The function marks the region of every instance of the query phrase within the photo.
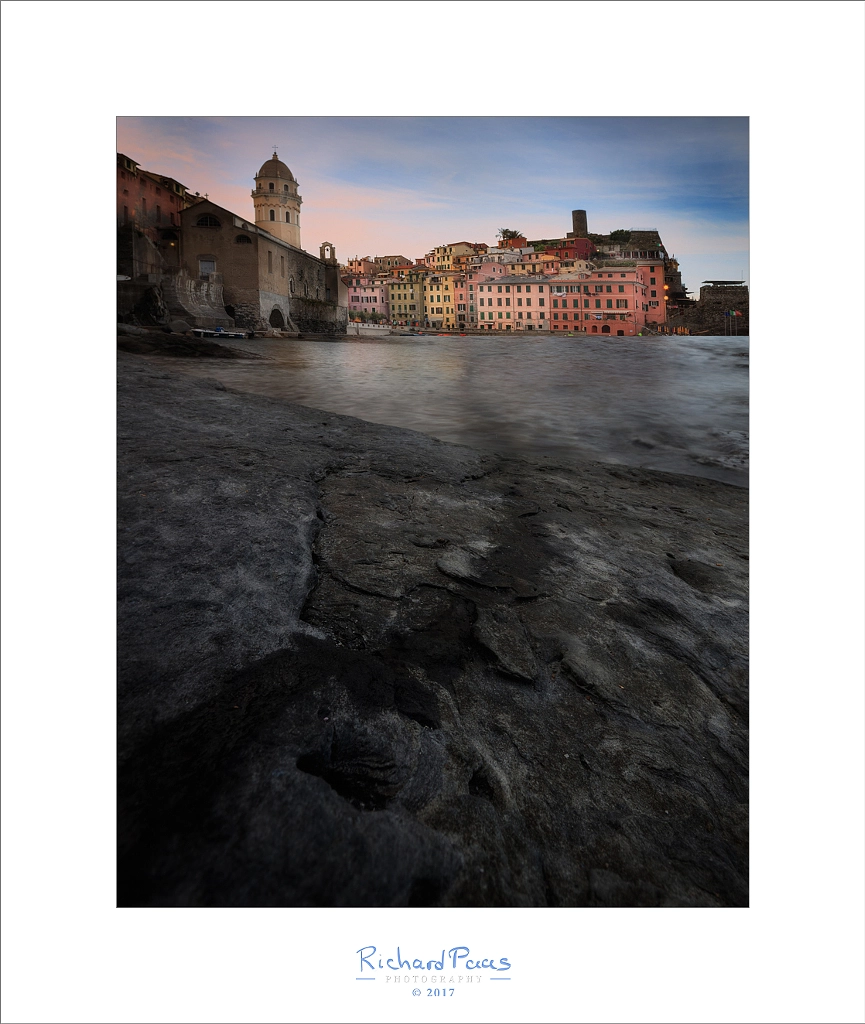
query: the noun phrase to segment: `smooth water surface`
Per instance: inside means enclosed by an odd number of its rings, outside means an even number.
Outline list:
[[[256,339],[231,344],[266,356],[268,361],[172,360],[183,372],[217,379],[233,389],[285,399],[315,408],[424,432],[440,439],[529,458],[552,457],[559,461],[591,459],[708,477],[743,486],[747,486],[748,430],[748,337],[692,337],[595,339],[521,336],[482,337],[404,337],[326,341]]]

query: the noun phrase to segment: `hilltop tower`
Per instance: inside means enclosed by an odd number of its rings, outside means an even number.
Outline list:
[[[296,248],[301,248],[299,216],[302,199],[298,192],[298,183],[285,163],[279,160],[275,151],[272,158],[264,163],[255,177],[255,189],[251,192],[254,202],[256,226],[265,230]]]
[[[585,210],[572,210],[572,223],[573,227],[572,236],[578,238],[584,238],[588,236],[587,225],[587,214]]]

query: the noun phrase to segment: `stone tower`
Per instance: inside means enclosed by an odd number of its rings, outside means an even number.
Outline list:
[[[255,177],[255,188],[252,192],[255,211],[255,224],[296,248],[301,248],[299,215],[302,200],[298,192],[298,184],[287,165],[278,159],[276,151],[272,158],[264,163]]]
[[[588,236],[587,225],[587,214],[585,210],[572,210],[572,223],[573,227],[572,236],[578,238],[584,238]]]

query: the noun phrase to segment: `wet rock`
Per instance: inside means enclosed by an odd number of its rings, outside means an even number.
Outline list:
[[[746,491],[708,480],[591,464],[545,466],[473,451],[422,435],[219,388],[212,382],[175,377],[151,360],[119,354],[119,516],[120,904],[155,906],[747,906]]]

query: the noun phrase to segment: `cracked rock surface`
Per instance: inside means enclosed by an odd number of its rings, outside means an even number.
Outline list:
[[[225,389],[214,382],[178,377],[160,361],[119,352],[119,904],[146,906],[747,906],[747,491],[708,480],[592,463],[527,462],[440,442],[428,436]]]

